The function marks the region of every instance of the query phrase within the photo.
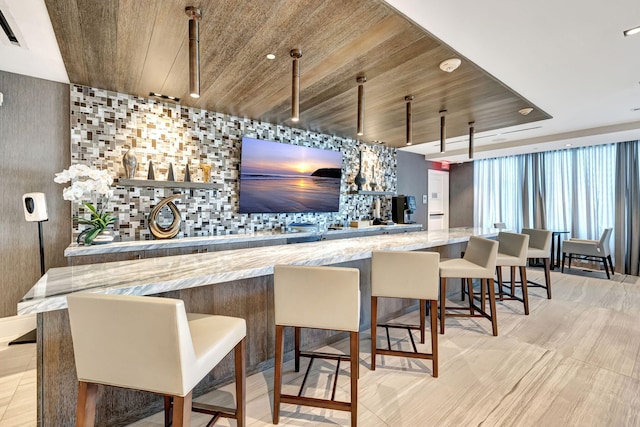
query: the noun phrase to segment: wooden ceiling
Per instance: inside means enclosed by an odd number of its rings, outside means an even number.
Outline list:
[[[435,38],[382,1],[376,0],[193,0],[45,0],[66,68],[71,82],[145,97],[154,92],[179,97],[184,105],[356,139],[357,95],[356,77],[365,75],[365,134],[360,139],[366,142],[377,141],[396,147],[405,146],[405,95],[413,95],[413,144],[439,140],[440,110],[447,109],[447,137],[453,137],[468,134],[468,122],[475,121],[477,133],[550,118],[546,113]],[[194,99],[188,96],[188,18],[184,12],[185,6],[198,6],[203,11],[200,24],[201,98]],[[293,48],[301,49],[300,122],[291,123],[291,59],[288,52]],[[462,58],[462,65],[451,74],[439,70],[439,62],[452,57]],[[525,117],[517,112],[523,107],[533,107],[534,111]],[[275,60],[265,59],[268,52],[277,55]]]

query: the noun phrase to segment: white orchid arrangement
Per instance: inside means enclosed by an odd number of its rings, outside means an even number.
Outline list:
[[[71,185],[63,190],[63,199],[75,202],[82,202],[85,208],[89,210],[91,214],[91,220],[78,217],[73,218],[81,224],[90,226],[82,232],[77,238],[78,243],[83,237],[84,243],[91,244],[95,237],[107,227],[115,222],[117,218],[106,212],[105,209],[108,204],[109,200],[113,195],[113,190],[110,186],[113,184],[113,179],[106,170],[97,170],[81,164],[71,165],[67,170],[55,174],[54,182],[61,184],[71,182]],[[100,210],[97,209],[92,202],[100,200]]]

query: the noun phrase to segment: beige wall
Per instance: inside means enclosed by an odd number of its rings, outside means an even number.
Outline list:
[[[69,98],[69,85],[24,76],[0,71],[0,90],[4,95],[4,102],[0,109],[0,317],[15,315],[17,303],[40,277],[38,230],[37,223],[27,223],[24,218],[21,197],[26,192],[42,192],[46,194],[49,216],[49,221],[43,223],[45,250],[45,267],[49,268],[67,264],[62,253],[70,241],[70,203],[62,200],[62,186],[53,182],[54,173],[68,166],[70,161]]]

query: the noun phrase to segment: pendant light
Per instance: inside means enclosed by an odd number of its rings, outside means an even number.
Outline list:
[[[200,98],[200,67],[199,44],[199,21],[201,18],[201,13],[200,9],[193,6],[185,7],[185,12],[189,18],[189,80],[190,96],[194,98]]]
[[[293,49],[290,51],[290,55],[293,59],[292,72],[292,113],[291,120],[294,122],[298,122],[300,113],[299,110],[299,102],[300,80],[299,60],[302,56],[301,50],[297,49]]]
[[[468,123],[469,127],[469,159],[473,159],[474,153],[474,133],[475,129],[474,127],[475,123],[476,122],[472,121]]]
[[[358,94],[357,117],[357,135],[361,137],[364,133],[364,84],[366,81],[366,76],[357,77],[358,89]]]
[[[439,111],[440,115],[440,152],[443,153],[445,152],[446,136],[446,118],[445,116],[447,112],[447,110],[441,110]]]
[[[408,146],[412,145],[412,101],[415,97],[411,95],[409,95],[404,97],[406,104],[406,145]]]

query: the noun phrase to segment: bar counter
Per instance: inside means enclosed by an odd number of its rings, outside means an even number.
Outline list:
[[[370,258],[373,250],[420,250],[464,242],[472,235],[490,237],[497,235],[496,229],[453,228],[445,230],[416,232],[352,238],[332,241],[324,241],[196,254],[65,267],[49,269],[18,304],[18,314],[39,313],[66,308],[66,295],[73,292],[86,291],[116,294],[147,295],[262,276],[271,275],[275,264],[328,265]]]
[[[116,294],[161,296],[183,299],[187,311],[241,317],[247,321],[247,342],[246,363],[248,375],[272,367],[275,350],[275,333],[273,307],[273,266],[279,264],[328,265],[358,268],[360,272],[361,305],[360,330],[370,328],[370,257],[373,250],[418,250],[437,251],[444,257],[459,257],[470,236],[495,237],[498,229],[457,228],[447,230],[414,232],[243,249],[55,268],[48,270],[18,305],[19,314],[37,313],[38,393],[38,425],[45,426],[73,425],[75,417],[77,386],[73,350],[66,306],[66,295],[81,291]],[[162,409],[162,397],[148,393],[109,387],[99,387],[96,426],[125,425]],[[194,390],[195,397],[233,379],[233,358],[228,356]],[[415,301],[399,299],[383,299],[378,308],[380,322],[418,308]],[[342,338],[341,332],[317,330],[304,330],[302,337],[302,348],[310,348]],[[293,331],[286,331],[285,352],[293,351]],[[331,315],[331,307],[327,307],[327,315]]]

